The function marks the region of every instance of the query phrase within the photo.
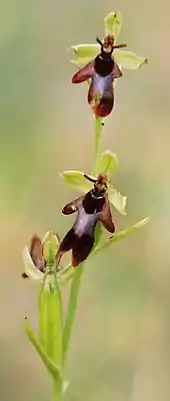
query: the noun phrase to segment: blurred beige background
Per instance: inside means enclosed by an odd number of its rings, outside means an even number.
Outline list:
[[[169,49],[170,27],[169,21],[170,3],[165,0],[161,2],[125,0],[107,1],[44,1],[32,0],[28,2],[7,0],[1,7],[0,40],[0,250],[1,261],[0,302],[1,325],[0,336],[0,399],[4,401],[37,400],[45,401],[50,399],[51,383],[40,360],[27,340],[23,328],[23,319],[26,314],[36,326],[37,312],[37,287],[29,282],[23,282],[20,277],[22,267],[21,250],[34,231],[41,235],[51,227],[63,236],[74,218],[62,216],[60,211],[63,205],[78,195],[68,189],[57,174],[65,169],[78,169],[88,172],[92,161],[93,145],[93,135],[92,116],[86,100],[87,90],[86,85],[74,86],[69,83],[75,67],[70,63],[69,48],[71,44],[94,42],[96,35],[103,36],[103,17],[112,10],[121,10],[124,18],[123,28],[118,41],[128,42],[128,48],[149,59],[148,65],[135,72],[126,71],[116,87],[116,110],[106,121],[102,149],[110,149],[117,153],[120,164],[119,170],[113,179],[120,191],[128,197],[128,217],[121,217],[113,210],[117,228],[131,224],[150,214],[152,222],[137,235],[123,241],[89,262],[82,283],[81,296],[68,367],[67,377],[71,379],[70,389],[66,399],[70,401],[170,401],[170,240],[169,216],[170,190],[169,179],[170,157],[170,102]]]

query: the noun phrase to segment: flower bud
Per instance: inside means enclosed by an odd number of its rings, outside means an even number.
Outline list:
[[[39,335],[40,341],[48,356],[62,369],[62,306],[61,295],[57,279],[56,270],[56,258],[55,258],[58,248],[59,243],[57,237],[52,232],[48,232],[45,236],[42,242],[43,246],[43,255],[46,262],[46,268],[44,278],[40,292],[39,301]]]

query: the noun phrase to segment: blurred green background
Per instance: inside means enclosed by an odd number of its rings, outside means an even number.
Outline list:
[[[92,161],[94,139],[92,114],[86,100],[87,85],[73,86],[70,82],[75,67],[70,63],[69,48],[71,44],[94,42],[97,35],[103,36],[103,19],[110,10],[122,10],[124,20],[119,42],[127,42],[129,49],[149,59],[148,65],[135,72],[126,71],[116,87],[116,108],[105,124],[103,149],[111,149],[117,154],[120,164],[114,180],[121,193],[128,196],[128,217],[120,217],[114,209],[113,214],[118,229],[150,215],[152,220],[138,235],[122,241],[89,261],[84,275],[79,306],[72,344],[67,375],[72,380],[66,400],[73,401],[170,401],[170,286],[169,169],[170,138],[169,129],[170,103],[169,48],[170,26],[169,22],[170,4],[167,0],[158,3],[151,1],[85,1],[71,0],[67,2],[50,0],[8,1],[1,3],[0,44],[0,244],[1,265],[0,298],[1,327],[0,334],[0,399],[4,401],[37,400],[45,401],[50,399],[51,383],[41,362],[26,338],[23,328],[23,319],[26,314],[36,326],[37,314],[37,286],[21,279],[22,264],[21,251],[34,232],[41,235],[51,227],[62,237],[75,218],[61,216],[62,206],[78,195],[68,189],[59,177],[59,172],[68,169],[77,169],[88,172]],[[67,298],[67,287],[63,295]]]

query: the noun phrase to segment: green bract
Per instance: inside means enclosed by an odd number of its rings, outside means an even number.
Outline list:
[[[70,47],[74,51],[75,59],[71,61],[76,64],[78,68],[82,68],[81,67],[94,59],[100,51],[100,45],[96,44],[82,44],[78,45],[74,45]],[[124,51],[119,49],[115,49],[113,55],[114,59],[121,68],[126,69],[133,70],[137,69],[143,65],[147,63],[147,59],[144,57],[138,56],[134,53],[128,51]],[[106,16],[104,21],[105,29],[105,36],[109,35],[113,35],[117,39],[121,29],[122,23],[122,14],[119,12],[111,12]]]

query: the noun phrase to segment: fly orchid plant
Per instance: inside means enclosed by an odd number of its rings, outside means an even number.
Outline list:
[[[73,326],[79,299],[81,279],[89,259],[114,243],[136,232],[148,222],[148,217],[123,230],[118,231],[113,218],[114,208],[122,215],[126,215],[126,196],[122,196],[115,186],[111,182],[112,176],[118,168],[118,157],[109,150],[101,151],[101,145],[103,125],[103,119],[109,115],[113,108],[113,90],[114,80],[122,75],[122,69],[136,70],[147,62],[146,58],[140,57],[129,51],[120,50],[121,45],[117,45],[116,41],[122,25],[122,16],[120,12],[112,12],[104,19],[105,29],[105,37],[103,41],[97,39],[97,44],[71,46],[75,54],[74,62],[79,70],[72,79],[73,83],[88,81],[90,94],[88,100],[92,108],[95,124],[95,143],[94,160],[88,175],[81,171],[64,171],[60,175],[65,182],[81,195],[62,208],[63,215],[76,213],[76,221],[60,243],[57,235],[51,231],[47,232],[42,240],[34,234],[29,247],[24,247],[23,254],[24,270],[22,276],[38,283],[39,287],[38,315],[39,327],[37,335],[33,331],[27,318],[25,318],[25,327],[26,333],[53,380],[54,400],[59,401],[63,400],[64,395],[68,388],[69,383],[65,378],[65,370],[72,333]],[[72,252],[72,262],[63,268],[60,267],[60,260],[63,254],[71,249]],[[66,314],[63,313],[63,307],[62,288],[65,284],[68,288],[69,297]],[[107,230],[110,234],[106,235]]]

